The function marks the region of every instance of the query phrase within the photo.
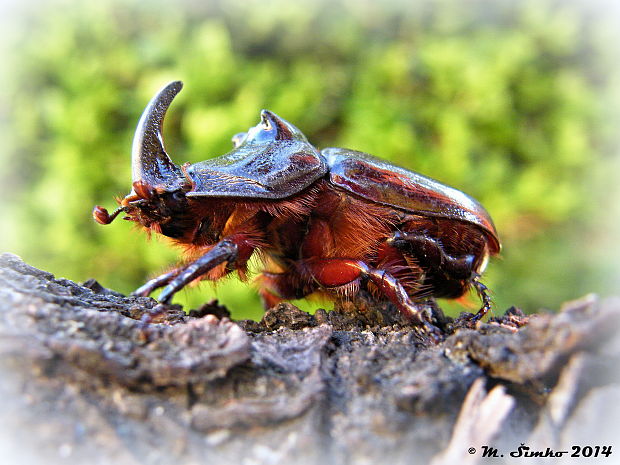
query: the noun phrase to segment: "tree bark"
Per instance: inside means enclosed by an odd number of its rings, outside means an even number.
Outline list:
[[[507,463],[521,443],[536,451],[573,451],[572,446],[615,446],[620,406],[620,381],[618,376],[620,299],[588,297],[564,305],[559,312],[526,316],[514,307],[501,316],[468,328],[467,319],[450,320],[434,309],[446,339],[436,344],[387,305],[368,302],[344,303],[331,312],[319,310],[312,316],[286,303],[267,311],[261,322],[231,321],[225,308],[212,303],[187,314],[177,305],[163,306],[149,298],[122,296],[91,281],[80,285],[29,266],[12,254],[0,255],[0,455],[7,463],[170,464],[347,464],[478,463],[485,446],[496,448]],[[620,450],[613,448],[610,457],[598,456],[604,463],[612,463]]]

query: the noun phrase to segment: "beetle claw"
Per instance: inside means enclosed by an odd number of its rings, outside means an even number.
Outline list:
[[[433,343],[438,344],[443,341],[445,336],[441,330],[430,322],[424,321],[423,324],[426,331],[428,335]]]

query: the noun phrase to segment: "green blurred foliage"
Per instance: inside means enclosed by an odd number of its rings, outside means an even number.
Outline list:
[[[182,79],[186,86],[171,108],[165,126],[167,146],[176,163],[195,162],[230,151],[230,136],[257,124],[260,108],[268,108],[297,125],[318,147],[341,146],[373,153],[462,189],[482,202],[494,218],[505,247],[501,258],[492,262],[485,279],[500,310],[514,304],[530,311],[543,307],[556,308],[560,302],[591,291],[613,293],[618,259],[614,243],[617,217],[616,146],[618,75],[610,43],[618,43],[617,29],[605,14],[564,2],[530,1],[463,2],[454,0],[428,2],[313,1],[307,2],[239,0],[200,3],[123,1],[75,2],[56,0],[18,7],[2,29],[1,111],[4,160],[0,169],[2,196],[2,247],[57,275],[81,281],[93,276],[106,286],[126,293],[179,260],[179,252],[159,239],[148,240],[124,221],[102,228],[89,215],[94,204],[114,207],[113,196],[124,196],[130,189],[130,150],[133,131],[144,106],[158,88],[172,79]],[[180,294],[177,300],[193,307],[215,295],[233,310],[234,316],[259,318],[262,311],[253,290],[232,278],[214,288],[209,283]]]

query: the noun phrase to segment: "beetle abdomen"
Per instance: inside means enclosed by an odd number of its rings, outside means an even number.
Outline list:
[[[331,183],[350,192],[372,201],[401,209],[409,212],[423,215],[464,221],[482,228],[490,239],[492,255],[499,252],[500,246],[494,225],[488,213],[476,200],[458,190],[419,174],[394,165],[365,153],[342,148],[326,148],[320,153],[325,157],[329,170]]]

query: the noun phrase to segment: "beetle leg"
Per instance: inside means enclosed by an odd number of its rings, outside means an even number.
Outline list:
[[[221,263],[228,262],[229,265],[235,262],[238,254],[238,247],[236,243],[230,240],[226,239],[218,243],[202,256],[187,266],[181,269],[177,276],[171,279],[159,296],[158,300],[163,303],[169,303],[174,294],[195,279],[211,270]]]
[[[468,254],[457,258],[445,252],[441,244],[437,239],[429,237],[419,233],[405,233],[398,231],[392,237],[387,240],[388,244],[398,249],[407,251],[412,254],[422,263],[427,267],[436,270],[443,268],[449,270],[450,276],[456,279],[469,279],[473,271],[475,258],[474,255]]]
[[[323,259],[307,262],[304,265],[315,280],[323,287],[330,288],[345,286],[352,283],[361,278],[370,279],[377,287],[399,310],[404,316],[416,324],[421,325],[438,341],[441,337],[441,331],[428,321],[428,316],[414,305],[402,284],[386,270],[374,268],[359,260],[345,259]]]
[[[273,307],[284,300],[289,300],[300,299],[315,291],[315,286],[304,286],[300,285],[301,279],[298,274],[292,271],[288,271],[280,273],[268,272],[264,271],[255,281],[260,287],[259,292],[264,308],[268,309]]]
[[[155,290],[166,285],[179,274],[182,268],[176,268],[168,272],[163,274],[152,279],[147,282],[142,286],[134,291],[131,295],[140,296],[145,297],[149,295]]]
[[[489,295],[487,287],[479,281],[480,275],[474,271],[474,255],[466,255],[460,258],[456,258],[446,253],[439,242],[435,239],[414,233],[405,233],[398,231],[388,240],[388,244],[398,249],[404,250],[414,255],[426,265],[433,269],[446,268],[456,280],[471,284],[482,301],[482,306],[478,311],[470,320],[477,321],[484,317],[491,309],[491,298]],[[462,288],[464,293],[466,288]]]
[[[258,291],[260,299],[264,309],[267,310],[272,308],[285,300],[267,288],[262,288]]]
[[[426,237],[418,233],[405,233],[398,231],[387,241],[389,245],[413,255],[423,264],[432,270],[440,271],[445,270],[440,276],[444,279],[435,283],[437,292],[442,287],[446,297],[458,297],[458,295],[452,295],[445,289],[454,289],[456,294],[464,294],[469,284],[473,286],[482,302],[482,306],[476,314],[472,317],[472,321],[476,321],[484,317],[491,310],[491,299],[488,293],[488,288],[479,281],[480,276],[475,270],[475,256],[470,254],[459,257],[453,257],[445,252],[439,241],[433,238]]]
[[[259,291],[258,290],[264,310],[272,308],[284,300],[282,296],[281,288],[284,286],[288,287],[288,283],[284,279],[286,275],[282,273],[263,272],[255,281],[260,286]]]
[[[483,303],[482,307],[479,310],[472,318],[471,316],[471,321],[477,321],[481,319],[490,311],[491,307],[491,299],[488,293],[488,287],[483,284],[479,281],[480,275],[474,273],[472,277],[471,282]]]

